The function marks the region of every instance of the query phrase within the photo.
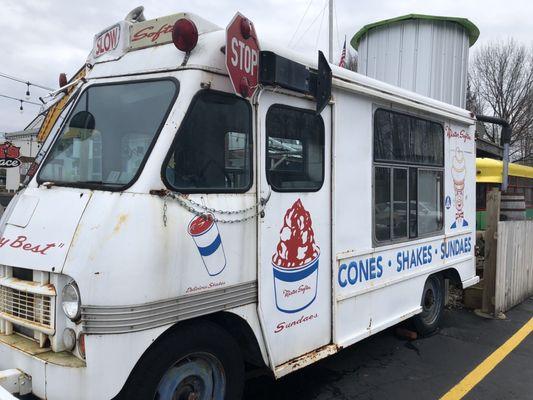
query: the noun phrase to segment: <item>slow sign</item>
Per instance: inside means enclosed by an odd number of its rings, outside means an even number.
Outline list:
[[[115,25],[98,36],[95,41],[94,56],[96,58],[116,48],[119,42],[120,36],[120,25]]]
[[[259,63],[259,44],[253,23],[241,14],[237,13],[228,26],[226,30],[226,66],[235,92],[245,98],[253,95],[258,85]]]

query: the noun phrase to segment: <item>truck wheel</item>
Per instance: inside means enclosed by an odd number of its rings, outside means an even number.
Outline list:
[[[414,317],[413,318],[413,323],[417,332],[422,336],[428,335],[436,331],[443,313],[444,307],[444,283],[442,277],[439,275],[433,275],[427,279],[423,290],[421,304],[422,308],[422,312]]]
[[[121,399],[155,400],[235,400],[241,398],[244,384],[244,364],[240,350],[236,342],[227,332],[217,325],[206,321],[198,323],[186,325],[166,335],[143,358],[129,379],[129,383]]]

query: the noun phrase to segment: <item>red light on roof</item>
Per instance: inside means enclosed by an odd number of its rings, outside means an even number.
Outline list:
[[[67,85],[67,78],[65,73],[60,73],[59,76],[59,86],[60,88],[66,85]]]
[[[240,27],[241,33],[244,39],[248,39],[250,37],[252,28],[251,27],[251,23],[248,19],[244,18],[241,20]]]
[[[183,18],[176,21],[173,27],[172,34],[172,39],[175,46],[180,50],[184,52],[188,52],[192,51],[195,47],[197,43],[198,39],[198,31],[196,26],[190,19]]]

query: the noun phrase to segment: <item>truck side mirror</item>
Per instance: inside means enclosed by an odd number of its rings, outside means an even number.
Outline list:
[[[69,124],[69,128],[73,128],[93,130],[95,129],[95,121],[94,117],[90,112],[86,111],[80,111],[74,115],[71,119]]]

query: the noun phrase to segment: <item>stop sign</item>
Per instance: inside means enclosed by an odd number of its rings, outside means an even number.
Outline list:
[[[245,98],[253,95],[258,85],[259,63],[259,45],[255,29],[252,22],[241,14],[237,12],[226,29],[226,66],[235,92]]]

